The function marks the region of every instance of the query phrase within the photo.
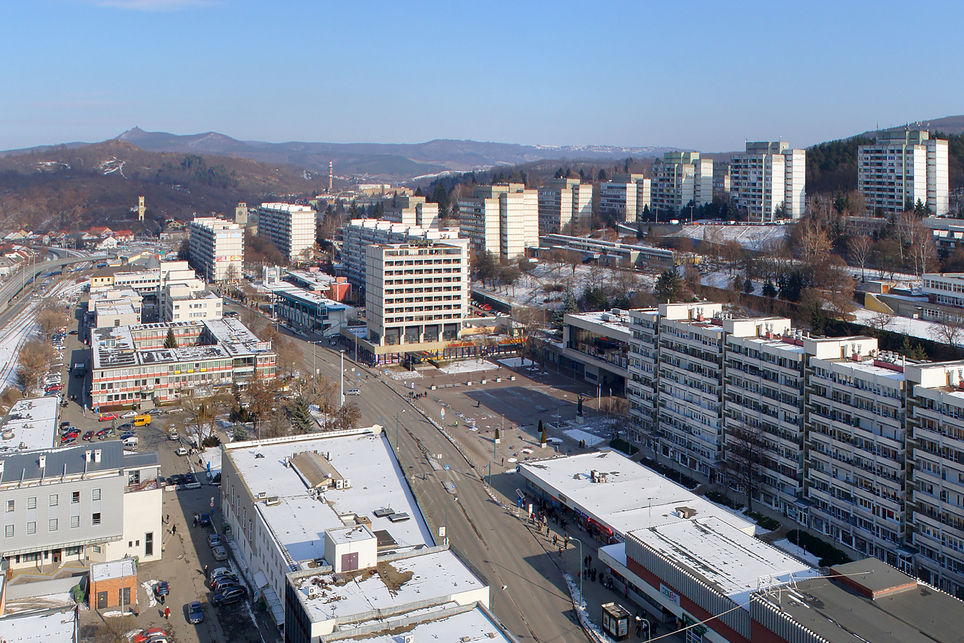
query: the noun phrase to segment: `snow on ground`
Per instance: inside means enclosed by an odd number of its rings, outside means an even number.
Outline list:
[[[209,471],[211,476],[215,476],[221,472],[221,448],[207,448],[204,452],[200,454],[200,458],[203,462],[203,467],[205,471]]]
[[[474,359],[456,362],[438,370],[448,375],[452,375],[499,369],[498,365],[481,359]]]
[[[820,558],[808,552],[798,545],[792,543],[787,539],[785,538],[774,542],[770,544],[790,554],[811,564],[816,567],[819,563]]]
[[[524,366],[525,359],[518,357],[511,357],[513,358],[498,359],[498,363],[508,368],[519,368]],[[530,360],[530,365],[534,365],[534,361]]]
[[[577,442],[584,441],[588,447],[593,447],[606,442],[606,439],[579,429],[572,429],[564,431],[564,434],[571,439]]]
[[[775,225],[733,225],[705,224],[701,223],[694,225],[685,225],[679,232],[665,236],[690,238],[699,241],[706,241],[711,243],[724,244],[731,241],[736,241],[744,248],[759,251],[774,243],[783,243],[790,227]]]
[[[18,361],[17,357],[23,344],[38,331],[38,327],[34,320],[39,304],[39,300],[28,305],[26,309],[0,330],[0,365],[0,390],[17,386],[16,368]]]
[[[913,337],[935,341],[940,341],[938,331],[939,323],[893,315],[883,329],[884,330]],[[879,313],[863,308],[859,308],[854,312],[857,323],[868,325]]]
[[[156,585],[158,581],[154,579],[140,583],[145,590],[149,600],[149,607],[155,607],[157,603],[154,594],[154,585]]]
[[[398,381],[402,381],[412,379],[417,379],[422,377],[422,374],[418,371],[386,371],[386,374],[394,380]]]

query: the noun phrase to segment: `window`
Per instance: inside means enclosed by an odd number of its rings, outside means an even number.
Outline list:
[[[14,512],[15,510],[15,500],[8,500],[7,503],[6,507],[6,511],[7,513]]]
[[[92,525],[100,525],[101,523],[101,514],[102,513],[98,512],[92,514]]]
[[[53,531],[58,531],[58,519],[54,518],[53,519],[49,519],[48,526],[48,531],[54,532]]]
[[[37,497],[29,497],[27,500],[27,509],[29,510],[36,509],[37,503]]]
[[[27,535],[31,535],[36,533],[36,522],[34,521],[29,521],[31,522],[27,522]]]
[[[76,492],[72,492],[72,495],[71,500],[72,504],[76,504],[80,502],[80,492],[78,491],[74,491]]]
[[[101,489],[93,489],[92,492],[92,500],[97,501],[101,500]]]
[[[80,517],[78,516],[72,516],[70,526],[72,529],[81,527],[80,526]]]
[[[57,494],[53,494],[49,496],[49,506],[58,506],[58,496]]]
[[[5,537],[10,538],[14,537],[14,526],[12,525],[6,525],[5,528]]]

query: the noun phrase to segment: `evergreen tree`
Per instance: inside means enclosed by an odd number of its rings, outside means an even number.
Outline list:
[[[750,278],[748,276],[743,283],[742,286],[743,291],[748,294],[752,294],[754,290],[753,284]]]
[[[172,328],[169,328],[166,339],[164,343],[164,348],[169,349],[174,349],[178,347],[178,344]]]
[[[762,294],[767,297],[772,298],[776,297],[777,291],[774,285],[770,279],[767,280],[763,287]]]
[[[670,268],[663,271],[654,284],[653,294],[659,302],[674,302],[679,300],[683,297],[684,289],[684,284],[682,279],[675,269]]]
[[[423,192],[420,186],[418,186],[414,194],[414,196],[420,196],[418,197],[424,196]]]
[[[810,323],[811,331],[816,335],[823,335],[824,333],[826,322],[826,316],[819,302],[814,302],[810,314]]]
[[[315,422],[313,417],[311,416],[309,402],[302,396],[298,396],[295,400],[290,412],[290,417],[295,429],[300,433],[311,433],[315,426]]]
[[[576,301],[571,291],[566,292],[566,296],[562,310],[563,314],[574,314],[578,312]]]

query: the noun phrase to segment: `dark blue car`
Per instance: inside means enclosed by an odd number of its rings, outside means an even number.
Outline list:
[[[189,604],[189,612],[188,619],[191,624],[198,624],[203,621],[204,615],[203,608],[200,602],[194,601]]]
[[[199,523],[201,527],[207,527],[211,525],[211,520],[210,515],[206,513],[202,513],[200,516]]]

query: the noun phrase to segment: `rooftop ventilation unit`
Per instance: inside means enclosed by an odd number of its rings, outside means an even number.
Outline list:
[[[264,500],[266,497],[266,492],[264,491],[262,491],[257,493],[257,499],[262,500]]]
[[[280,500],[278,496],[268,496],[265,501],[266,506],[272,506],[280,504]]]

